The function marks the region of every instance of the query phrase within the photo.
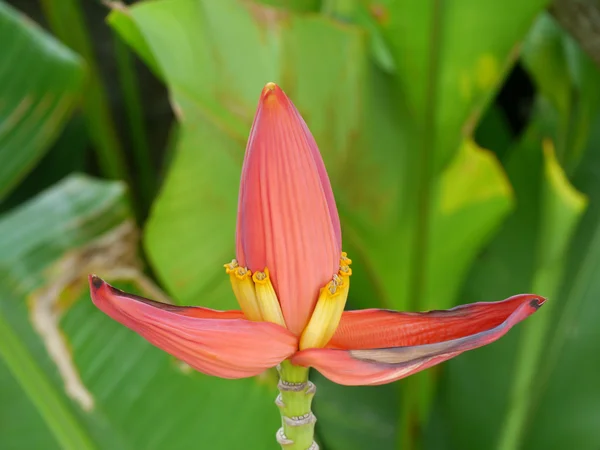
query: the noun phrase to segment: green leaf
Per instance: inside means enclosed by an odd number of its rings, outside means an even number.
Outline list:
[[[79,58],[32,22],[3,2],[0,6],[0,42],[4,43],[0,49],[0,116],[0,202],[36,164],[58,135],[80,95],[83,81],[83,66]]]
[[[120,3],[114,2],[109,4],[113,9],[107,18],[107,22],[129,46],[135,49],[138,55],[157,77],[162,79],[162,75],[153,54],[132,18],[128,13],[128,9]]]
[[[39,413],[46,420],[46,425],[54,434],[57,441],[63,448],[72,449],[82,448],[86,450],[95,448],[92,443],[89,435],[82,429],[68,406],[43,374],[32,356],[28,353],[26,348],[20,341],[19,337],[8,322],[0,314],[0,354],[11,372],[20,383],[23,389],[35,404]],[[46,429],[42,426],[42,433],[46,434]],[[6,297],[6,292],[1,293]],[[28,439],[27,433],[24,439]]]
[[[24,400],[24,394],[20,386],[11,374],[5,364],[3,358],[0,358],[0,394],[5,404],[11,405],[12,408],[0,407],[0,434],[4,446],[13,449],[42,448],[50,450],[56,450],[60,448],[33,404]]]
[[[199,444],[220,448],[242,448],[249,440],[261,448],[274,448],[273,428],[264,424],[277,424],[278,414],[272,403],[276,390],[268,374],[259,379],[222,380],[193,372],[95,308],[89,300],[86,275],[93,271],[115,281],[125,280],[123,287],[155,298],[159,295],[142,273],[136,258],[136,233],[122,183],[102,182],[79,176],[74,176],[10,213],[0,217],[0,380],[8,380],[0,386],[0,395],[12,401],[0,404],[0,417],[12,416],[0,428],[3,443],[9,442],[10,448],[34,448],[41,437],[50,438],[43,448],[90,449],[191,448]],[[236,420],[235,433],[223,425]]]
[[[597,274],[600,267],[598,256],[600,252],[600,228],[596,222],[592,237],[587,244],[587,251],[582,261],[580,275],[572,279],[570,292],[565,300],[566,306],[548,343],[547,359],[538,371],[543,374],[539,381],[539,385],[533,393],[538,402],[529,423],[534,427],[544,427],[545,433],[528,433],[522,448],[544,448],[544,446],[556,446],[561,448],[568,444],[586,450],[596,449],[600,443],[600,436],[597,425],[600,418],[596,407],[600,394],[596,381],[600,375],[600,368],[595,360],[590,360],[589,355],[597,354],[600,350],[600,337],[597,326],[598,308],[598,297],[600,290]],[[549,420],[564,411],[569,411],[568,419],[548,426]],[[582,363],[588,361],[594,364],[583,366]],[[594,226],[588,222],[587,227]]]
[[[510,189],[498,162],[486,151],[476,148],[468,139],[456,141],[448,169],[426,180],[427,196],[416,195],[419,178],[415,174],[415,155],[423,150],[414,143],[423,130],[414,126],[397,100],[395,80],[368,62],[368,44],[361,28],[314,15],[302,15],[231,0],[216,3],[173,0],[140,4],[113,12],[112,22],[118,30],[136,24],[136,39],[128,39],[142,57],[150,52],[168,87],[182,129],[171,169],[145,229],[145,247],[155,270],[164,283],[180,302],[222,308],[235,306],[222,265],[234,256],[234,234],[237,194],[244,145],[261,88],[268,81],[277,81],[295,102],[317,139],[331,178],[342,219],[345,247],[355,259],[351,305],[405,308],[451,307],[469,264],[512,206]],[[486,81],[489,95],[502,78],[499,73]],[[428,384],[421,398],[430,399],[434,382]],[[415,263],[413,247],[426,256],[420,263]],[[420,296],[413,295],[413,279],[423,291]],[[221,26],[224,22],[241,32],[233,34]],[[508,50],[519,35],[509,34]],[[416,234],[425,239],[415,245]],[[423,223],[422,213],[432,218]]]
[[[482,212],[477,222],[469,221],[468,215],[458,215],[451,230],[441,220],[442,215],[434,211],[438,186],[446,168],[460,160],[461,148],[470,140],[479,117],[515,59],[519,42],[525,35],[530,24],[546,2],[542,0],[524,3],[513,0],[509,9],[506,4],[489,5],[474,1],[446,3],[390,0],[383,2],[372,2],[355,14],[354,21],[363,24],[369,23],[367,16],[376,21],[394,57],[395,79],[367,79],[364,104],[366,130],[360,143],[365,151],[350,167],[358,170],[347,172],[345,178],[354,180],[352,185],[361,187],[342,194],[341,214],[351,217],[345,221],[344,233],[355,237],[350,243],[368,262],[367,269],[379,277],[377,293],[385,306],[403,309],[425,309],[433,306],[443,308],[456,302],[456,288],[445,290],[441,288],[450,277],[458,288],[462,282],[461,271],[446,275],[450,253],[465,261],[458,261],[457,268],[466,268],[501,221],[510,206],[510,194],[498,163],[492,180],[498,185],[490,189],[504,193],[497,211],[492,205],[481,205]],[[483,185],[472,185],[467,197],[474,196]],[[479,239],[469,239],[468,227],[480,233]],[[433,286],[442,292],[443,296],[431,296]],[[465,208],[477,200],[463,197]],[[451,245],[455,242],[467,244],[458,251]],[[388,96],[384,101],[372,97],[377,94]],[[455,170],[456,181],[465,179]],[[371,32],[373,40],[380,34]],[[370,129],[377,129],[378,133],[370,133]]]
[[[354,143],[353,136],[360,117],[357,97],[362,79],[363,65],[360,60],[354,62],[349,56],[362,53],[363,41],[360,31],[351,27],[341,27],[322,17],[289,15],[282,12],[231,0],[217,3],[177,0],[141,4],[124,11],[113,11],[113,25],[125,20],[125,14],[134,21],[164,76],[182,126],[178,148],[166,181],[147,226],[145,244],[152,263],[166,286],[183,302],[223,308],[233,306],[234,299],[221,266],[234,256],[234,234],[237,194],[244,147],[260,91],[267,81],[278,80],[311,124],[311,128],[325,151],[324,156],[329,162],[332,177],[341,176],[341,169]],[[233,35],[220,26],[225,21],[245,33]],[[327,65],[317,64],[317,58],[328,60]]]
[[[509,155],[508,172],[516,192],[517,210],[473,270],[467,289],[467,297],[474,300],[484,294],[500,298],[511,293],[531,291],[547,296],[549,300],[539,313],[500,342],[451,362],[442,397],[441,416],[448,418],[447,440],[459,448],[560,448],[572,446],[584,449],[595,449],[600,442],[595,411],[591,405],[600,395],[593,381],[600,376],[600,368],[593,364],[577,367],[597,350],[596,326],[586,319],[593,316],[598,288],[593,273],[597,272],[598,178],[594,171],[598,163],[598,152],[592,151],[600,142],[597,133],[589,140],[589,131],[598,126],[598,70],[566,34],[545,13],[536,22],[524,46],[523,61],[541,93],[534,111],[534,120],[520,145]],[[571,186],[564,172],[572,175],[577,170],[588,174],[586,183],[579,183],[591,200],[590,209],[578,227],[587,200]],[[555,158],[552,139],[556,144],[557,154]],[[560,415],[564,418],[557,422],[552,419]],[[460,412],[461,420],[454,418]]]
[[[432,148],[423,149],[430,154],[433,166],[438,170],[451,160],[464,136],[470,134],[479,116],[498,87],[516,55],[515,50],[518,43],[525,35],[537,13],[547,4],[547,0],[520,1],[516,0],[492,3],[467,0],[452,2],[409,0],[388,0],[381,2],[371,2],[371,8],[389,42],[395,61],[397,79],[410,116],[415,120],[417,128],[433,137],[422,136],[424,143],[428,144],[427,139],[432,139]]]
[[[109,105],[109,98],[98,67],[92,43],[85,20],[85,16],[79,0],[65,0],[58,2],[47,0],[40,0],[40,4],[47,22],[53,33],[83,58],[88,69],[86,90],[82,100],[82,112],[86,120],[90,138],[94,145],[99,167],[104,175],[110,178],[126,180],[130,180],[130,174],[127,168],[123,151]],[[136,202],[133,207],[138,207]]]
[[[0,354],[5,364],[45,422],[45,427],[40,427],[40,432],[47,435],[50,430],[60,446],[69,449],[84,449],[95,448],[92,437],[81,423],[76,411],[56,383],[55,368],[50,364],[40,341],[34,333],[28,320],[26,301],[34,292],[48,282],[48,273],[59,257],[98,236],[126,218],[126,209],[123,203],[123,187],[119,184],[105,184],[80,177],[72,177],[56,187],[0,218]],[[12,403],[2,403],[3,415],[12,409]],[[26,442],[31,439],[28,432],[20,436]],[[20,409],[31,410],[31,406],[24,404]],[[15,447],[20,448],[22,443],[16,442]],[[104,214],[107,210],[112,211],[109,215]]]
[[[523,38],[533,18],[547,4],[546,0],[523,2],[516,0],[493,4],[470,0],[455,2],[404,0],[389,0],[382,2],[369,2],[371,14],[375,15],[388,42],[393,56],[398,90],[396,96],[407,129],[405,142],[412,151],[406,158],[407,163],[400,176],[406,178],[408,198],[404,198],[404,223],[394,229],[392,236],[381,237],[381,233],[374,233],[366,247],[387,245],[407,255],[392,259],[385,249],[377,259],[386,267],[395,267],[395,281],[389,273],[387,278],[397,289],[395,306],[406,309],[444,308],[455,302],[455,294],[470,263],[508,210],[507,199],[500,200],[500,211],[494,211],[493,206],[482,204],[478,223],[468,222],[469,214],[464,214],[448,229],[432,210],[435,204],[435,188],[444,169],[460,156],[459,149],[464,141],[471,138],[480,116],[515,58],[519,40]],[[400,432],[404,447],[416,448],[420,439],[419,421],[425,416],[423,408],[428,406],[421,398],[432,398],[434,382],[407,381]],[[472,186],[469,197],[484,189],[485,183]],[[470,239],[467,229],[477,230],[476,239]],[[453,280],[449,290],[442,288],[447,280]],[[502,179],[498,166],[496,180]],[[430,296],[438,292],[442,294],[442,298]],[[450,275],[449,267],[458,269]],[[468,197],[465,207],[472,202]]]
[[[492,152],[480,149],[473,143],[466,140],[461,147],[457,156],[443,173],[436,190],[436,196],[431,213],[432,229],[429,240],[430,251],[428,271],[426,279],[430,281],[427,285],[425,296],[426,302],[419,306],[424,309],[436,309],[450,307],[470,266],[482,245],[488,241],[506,215],[512,208],[512,189],[497,160]]]
[[[591,128],[591,124],[599,110],[600,98],[600,71],[571,36],[564,32],[549,14],[545,13],[540,16],[532,28],[524,44],[522,57],[524,65],[534,80],[542,97],[555,111],[557,119],[551,119],[547,127],[548,133],[556,140],[557,156],[560,163],[564,165],[568,173],[572,173],[580,162]]]
[[[73,175],[56,186],[10,212],[0,216],[0,268],[5,285],[9,279],[11,284],[25,293],[31,292],[47,281],[48,271],[61,255],[83,245],[121,223],[128,218],[129,208],[124,196],[124,186],[120,183],[106,183],[91,179],[81,175]],[[68,229],[68,236],[60,235]],[[41,216],[45,220],[38,220]]]
[[[512,190],[500,164],[491,152],[477,147],[471,140],[466,140],[447,169],[434,179],[431,188],[432,203],[428,212],[427,232],[421,250],[426,253],[422,284],[422,297],[418,303],[411,295],[411,280],[416,276],[417,268],[409,250],[414,242],[418,221],[413,210],[415,199],[407,185],[400,188],[398,193],[384,184],[392,184],[396,181],[392,174],[386,177],[393,169],[378,168],[384,175],[368,184],[364,184],[366,193],[373,190],[373,198],[366,197],[367,201],[353,203],[353,211],[341,210],[347,216],[345,232],[356,233],[350,248],[358,253],[357,264],[367,264],[367,273],[375,273],[378,299],[382,300],[385,307],[404,310],[447,309],[455,304],[457,295],[467,271],[480,249],[493,235],[502,221],[513,207]],[[373,211],[391,199],[401,202],[400,217],[394,218],[391,212]],[[364,171],[369,169],[369,161],[379,155],[364,155],[361,165]],[[352,276],[360,278],[360,272],[366,270],[356,265]],[[366,287],[360,290],[370,298],[374,295],[366,292]],[[363,307],[374,306],[363,303]]]
[[[526,323],[523,329],[511,391],[510,401],[498,448],[502,450],[510,450],[518,446],[522,439],[533,407],[532,403],[536,398],[529,394],[535,390],[539,377],[544,374],[538,370],[542,359],[545,343],[550,336],[552,314],[555,309],[562,306],[557,300],[564,269],[564,263],[569,242],[587,204],[587,199],[570,185],[556,159],[550,141],[546,141],[544,148],[544,176],[540,200],[541,212],[536,268],[532,282],[532,291],[551,298],[545,310],[536,320]]]
[[[378,386],[363,387],[338,385],[317,374],[312,374],[311,378],[318,387],[318,394],[314,399],[314,410],[320,426],[318,434],[325,448],[329,450],[360,450],[370,448],[381,450],[389,450],[397,448],[396,443],[396,427],[399,412],[396,405],[399,400],[398,386],[393,384]]]
[[[266,80],[283,76],[283,86],[297,103],[319,141],[332,178],[342,214],[352,229],[345,231],[350,247],[358,240],[367,242],[369,263],[381,274],[379,281],[397,279],[397,265],[388,265],[389,259],[398,257],[391,249],[406,247],[415,223],[409,219],[399,225],[407,230],[398,234],[398,222],[389,222],[389,217],[408,210],[406,197],[411,195],[405,180],[400,187],[394,173],[400,165],[406,171],[406,158],[394,151],[398,143],[392,105],[380,105],[383,92],[361,92],[360,83],[365,77],[360,56],[353,63],[339,57],[341,47],[351,54],[362,55],[364,47],[360,34],[350,26],[342,28],[325,19],[305,16],[282,16],[274,10],[261,10],[257,7],[234,8],[231,1],[199,8],[196,3],[184,0],[139,5],[126,11],[113,11],[112,23],[133,20],[162,70],[176,102],[184,128],[177,156],[146,230],[146,246],[154,265],[166,285],[184,302],[229,306],[227,282],[220,274],[222,264],[232,256],[238,180],[244,141],[255,106],[257,94]],[[456,161],[483,175],[479,179],[493,195],[488,199],[461,197],[452,207],[453,215],[440,211],[433,225],[432,272],[443,273],[451,242],[461,242],[457,233],[463,232],[466,239],[474,227],[482,238],[468,240],[469,248],[463,248],[464,262],[456,266],[458,272],[466,267],[477,249],[505,214],[510,204],[510,194],[496,162],[480,157],[474,150]],[[247,29],[244,39],[221,35],[222,30],[211,26],[226,17],[240,29]],[[385,288],[387,298],[395,297],[394,306],[407,306],[408,292]],[[392,245],[380,239],[380,229],[367,224],[382,220],[397,237],[391,236]],[[264,39],[260,21],[266,17],[274,30],[281,26],[281,32]],[[449,289],[440,301],[442,307],[451,304],[455,290]],[[323,47],[311,54],[310,49],[317,46],[317,41],[339,42],[337,46]],[[376,177],[369,170],[370,165],[375,171],[387,166],[388,176]],[[357,123],[376,115],[366,128],[357,133]],[[401,269],[409,268],[412,262],[403,255]],[[186,49],[187,55],[179,55],[166,48]],[[368,239],[370,232],[377,232],[377,243]],[[461,178],[461,167],[454,167],[454,177]],[[410,279],[410,270],[401,270],[401,277]],[[467,221],[473,228],[461,227],[460,221]],[[372,148],[374,158],[360,147]],[[265,61],[265,66],[254,65],[253,60]],[[312,60],[322,60],[317,71]],[[380,200],[383,189],[391,195]],[[200,74],[191,68],[206,67]],[[247,67],[240,78],[238,67]],[[451,228],[442,219],[454,220]],[[367,103],[363,110],[355,107],[363,102]],[[392,115],[380,121],[381,113]],[[354,137],[361,147],[351,144]],[[473,205],[479,205],[479,211],[471,210]],[[193,23],[206,23],[200,28]],[[179,33],[170,32],[175,26]]]
[[[181,303],[201,305],[217,309],[238,309],[229,281],[223,271],[223,265],[234,257],[234,241],[237,187],[242,154],[238,143],[205,122],[199,121],[196,127],[182,127],[179,133],[177,149],[168,177],[155,205],[145,231],[145,241],[147,252],[155,268],[166,286]],[[203,143],[210,143],[212,148],[220,151],[197,152]]]
[[[600,142],[600,116],[596,115],[591,128],[593,132],[573,182],[589,196],[589,207],[574,237],[565,266],[565,282],[559,298],[561,308],[556,309],[551,326],[552,330],[547,340],[545,354],[539,368],[540,375],[532,393],[535,407],[532,411],[531,419],[527,424],[532,430],[543,427],[544,433],[529,432],[523,442],[523,448],[542,448],[546,446],[562,447],[572,445],[585,450],[597,448],[600,443],[600,434],[597,426],[599,415],[595,405],[600,397],[600,390],[596,381],[600,375],[600,367],[595,359],[589,357],[600,351],[600,337],[597,326],[599,281],[597,276],[599,268],[600,222],[600,183],[596,172],[600,159],[600,153],[595,150]],[[566,413],[567,420],[555,422],[549,418]]]
[[[453,445],[462,448],[487,448],[510,449],[520,448],[525,438],[545,431],[530,428],[530,421],[536,412],[540,380],[551,375],[541,367],[549,351],[547,344],[552,335],[556,316],[566,303],[559,294],[561,282],[566,280],[567,253],[573,234],[586,205],[586,199],[571,186],[555,158],[551,142],[546,140],[540,125],[534,122],[518,147],[512,152],[507,165],[508,174],[515,189],[517,208],[479,262],[474,266],[466,294],[473,301],[484,295],[490,299],[503,297],[520,292],[532,292],[549,297],[548,304],[532,319],[522,325],[509,336],[487,348],[462,356],[449,364],[448,378],[443,394],[443,409],[445,417],[449,418]],[[452,416],[460,411],[460,419]],[[467,386],[465,379],[471,380]]]

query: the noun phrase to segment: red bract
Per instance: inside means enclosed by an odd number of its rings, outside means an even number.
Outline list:
[[[450,310],[421,313],[406,313],[384,310],[343,311],[348,293],[351,273],[350,261],[341,250],[340,223],[329,179],[314,139],[295,107],[279,87],[269,82],[262,92],[245,155],[240,187],[236,239],[236,259],[224,266],[242,310],[221,312],[204,308],[167,305],[117,290],[95,276],[90,276],[91,295],[95,304],[109,316],[140,334],[150,342],[204,373],[227,378],[241,378],[255,375],[286,360],[297,366],[313,366],[336,383],[354,385],[381,384],[396,380],[498,339],[514,325],[535,312],[546,300],[531,294],[517,295],[501,302],[464,305]]]
[[[311,316],[321,288],[327,284],[338,271],[341,248],[341,235],[339,219],[330,183],[321,157],[314,139],[297,110],[280,88],[271,83],[263,89],[247,146],[242,172],[239,197],[236,248],[237,262],[254,272],[268,268],[288,328],[297,335],[301,334]]]

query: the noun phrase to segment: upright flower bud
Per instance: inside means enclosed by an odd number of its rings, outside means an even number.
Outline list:
[[[298,336],[311,318],[321,288],[327,285],[338,272],[341,249],[341,233],[339,219],[330,183],[316,143],[298,111],[280,88],[273,83],[268,83],[262,91],[245,154],[240,187],[236,239],[236,255],[239,265],[255,272],[268,270],[288,328]]]

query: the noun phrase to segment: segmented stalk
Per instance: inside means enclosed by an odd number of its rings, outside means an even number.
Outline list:
[[[282,426],[278,431],[276,437],[283,450],[318,450],[318,446],[314,440],[314,429],[316,418],[311,410],[311,405],[316,389],[315,385],[308,380],[309,368],[292,365],[289,361],[284,361],[278,368],[280,379],[278,386],[280,392],[275,401],[280,410],[282,421]]]

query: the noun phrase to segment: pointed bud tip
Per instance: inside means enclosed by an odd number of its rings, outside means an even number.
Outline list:
[[[96,289],[99,289],[105,282],[95,274],[92,274],[88,275],[88,280],[91,286]]]
[[[268,82],[264,87],[263,89],[263,93],[267,93],[267,91],[273,91],[277,89],[278,87],[276,83],[272,82]]]
[[[279,86],[273,82],[268,82],[264,87],[261,94],[261,102],[263,105],[270,106],[281,104],[282,100],[286,100],[287,97]]]

